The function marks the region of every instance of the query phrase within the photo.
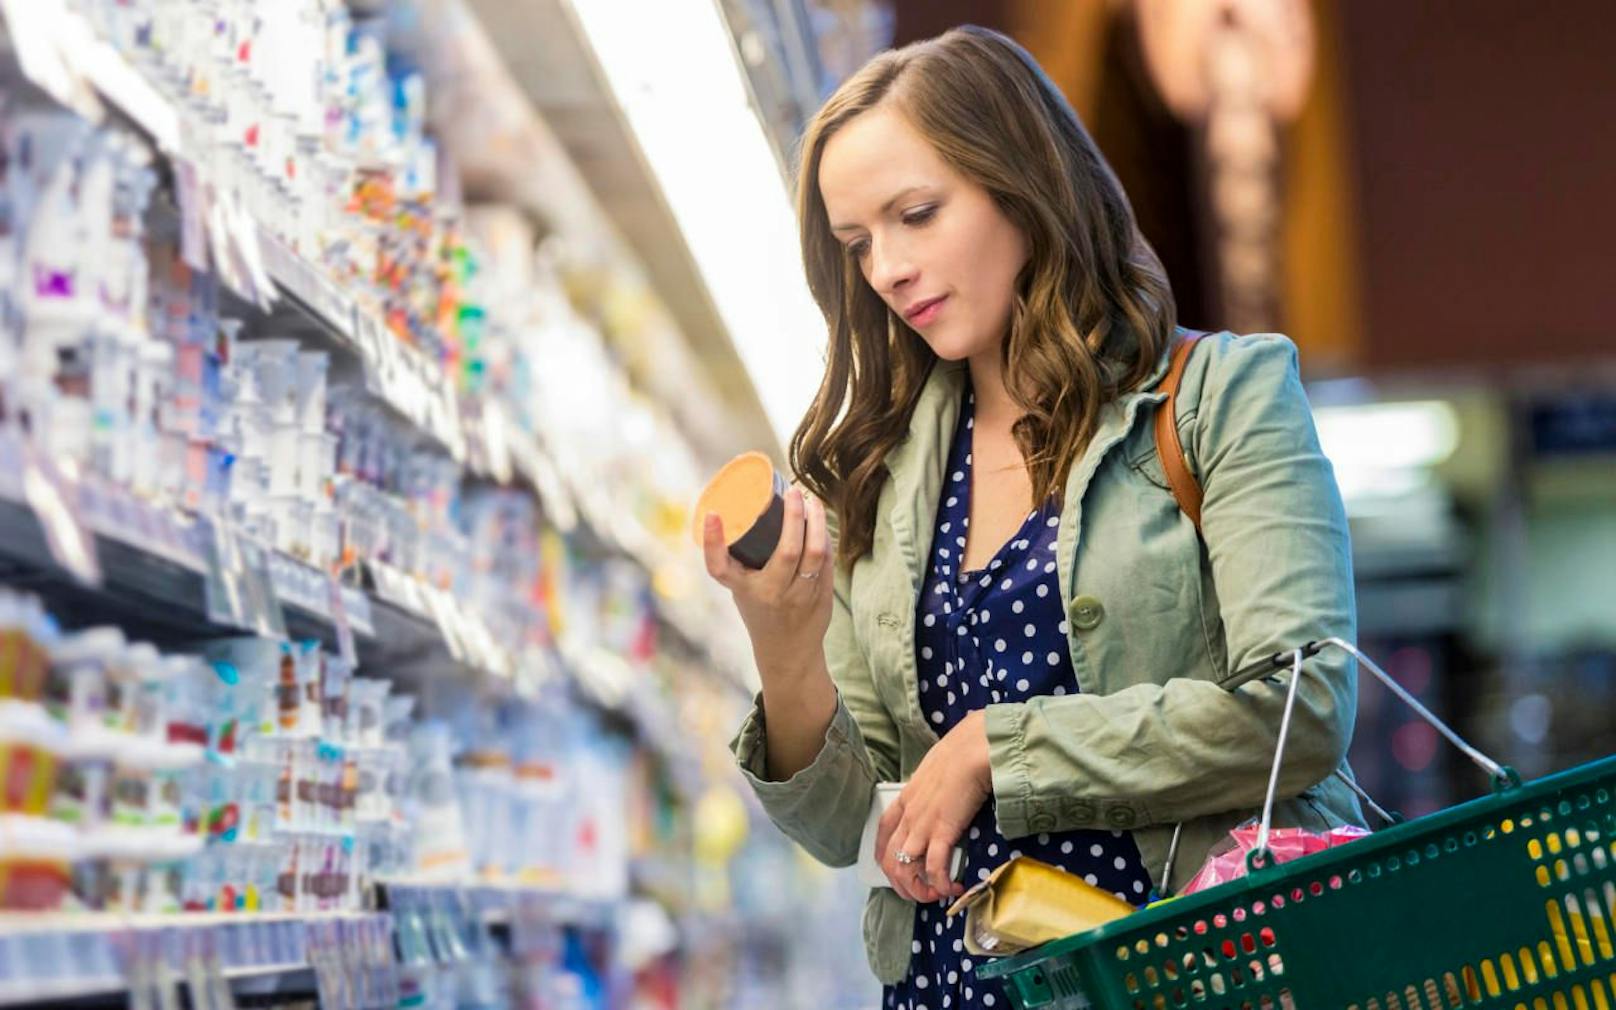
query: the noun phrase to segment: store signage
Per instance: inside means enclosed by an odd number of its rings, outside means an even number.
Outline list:
[[[1550,401],[1539,401],[1528,408],[1529,443],[1535,456],[1552,456],[1616,454],[1616,393],[1586,393],[1561,395]]]

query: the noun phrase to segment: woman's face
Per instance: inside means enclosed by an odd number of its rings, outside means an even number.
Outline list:
[[[953,170],[901,113],[888,104],[861,113],[835,133],[823,148],[819,169],[819,187],[833,234],[852,253],[870,287],[944,360],[964,360],[997,350],[1009,328],[1017,277],[1028,257],[1026,237],[1001,211],[987,190]]]

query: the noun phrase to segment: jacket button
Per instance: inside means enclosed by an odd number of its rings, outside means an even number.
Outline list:
[[[1098,626],[1104,620],[1104,607],[1096,597],[1084,594],[1072,599],[1069,609],[1072,625],[1079,630],[1088,631]]]
[[[1049,832],[1055,829],[1057,822],[1055,817],[1048,813],[1037,813],[1030,817],[1028,823],[1033,830],[1039,832]]]
[[[1105,819],[1110,826],[1115,829],[1132,829],[1137,821],[1136,815],[1132,809],[1125,806],[1118,805],[1112,807],[1106,812]]]
[[[1095,808],[1093,802],[1072,798],[1066,798],[1061,801],[1061,813],[1069,824],[1080,825],[1092,824],[1095,819]]]

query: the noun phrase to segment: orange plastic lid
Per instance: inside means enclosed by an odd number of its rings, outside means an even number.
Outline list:
[[[733,544],[747,533],[768,507],[773,494],[774,469],[771,460],[761,452],[752,451],[739,455],[726,464],[709,482],[698,498],[692,522],[692,538],[699,547],[703,542],[703,523],[707,512],[715,512],[721,517],[726,544]]]

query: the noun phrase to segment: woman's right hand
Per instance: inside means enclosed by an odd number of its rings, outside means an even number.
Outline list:
[[[711,512],[704,517],[704,555],[708,574],[730,591],[751,639],[759,673],[765,679],[809,675],[823,667],[823,644],[830,620],[833,595],[832,551],[823,505],[794,486],[785,493],[781,538],[763,569],[752,571],[729,554],[720,518]]]

